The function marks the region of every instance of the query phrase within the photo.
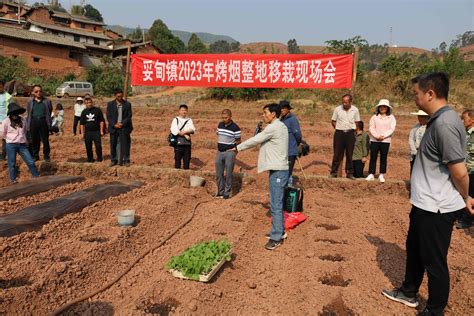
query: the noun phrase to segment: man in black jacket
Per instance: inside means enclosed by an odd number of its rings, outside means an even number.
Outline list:
[[[39,85],[34,85],[33,90],[33,97],[27,103],[27,120],[26,124],[31,140],[30,150],[35,161],[39,161],[39,153],[41,142],[43,143],[43,157],[46,162],[50,161],[49,131],[51,130],[52,118],[51,120],[52,105],[50,100],[42,96],[42,87]]]
[[[108,123],[108,130],[110,134],[111,167],[118,164],[128,166],[130,165],[130,153],[131,139],[130,135],[133,129],[132,120],[132,109],[130,103],[123,99],[123,91],[120,89],[115,89],[114,93],[115,99],[107,104],[106,114]],[[120,142],[120,153],[118,158],[117,156],[117,143]]]

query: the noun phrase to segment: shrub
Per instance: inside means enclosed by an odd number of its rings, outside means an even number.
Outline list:
[[[93,84],[95,95],[101,95],[108,96],[113,94],[114,89],[118,87],[123,87],[125,79],[120,66],[113,62],[113,60],[108,57],[103,57],[101,65],[97,66],[92,66],[87,69],[87,81]]]
[[[26,63],[23,59],[19,58],[11,58],[0,56],[0,80],[7,82],[13,80],[23,80],[27,77],[28,69]]]

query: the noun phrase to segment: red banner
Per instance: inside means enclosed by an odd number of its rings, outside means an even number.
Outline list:
[[[325,89],[340,88],[352,88],[352,77],[353,55],[296,54],[277,55],[267,54],[158,54],[156,55],[132,55],[132,86],[184,86],[262,88],[321,88]]]

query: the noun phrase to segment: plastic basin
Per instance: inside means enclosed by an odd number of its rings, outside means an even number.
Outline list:
[[[129,226],[134,224],[135,220],[135,210],[122,210],[117,212],[117,220],[119,225],[122,226]]]
[[[190,176],[190,186],[193,187],[199,187],[203,185],[205,181],[205,179],[201,177],[197,176]]]

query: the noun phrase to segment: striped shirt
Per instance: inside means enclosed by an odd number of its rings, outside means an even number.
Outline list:
[[[216,133],[218,137],[218,151],[223,152],[235,147],[236,143],[241,137],[241,129],[237,124],[232,121],[227,127],[223,122],[220,122],[217,128]]]

